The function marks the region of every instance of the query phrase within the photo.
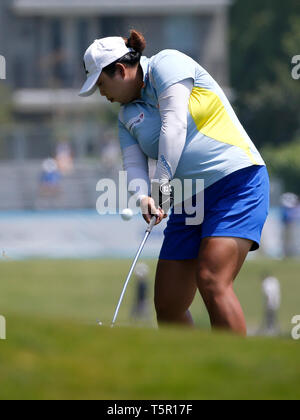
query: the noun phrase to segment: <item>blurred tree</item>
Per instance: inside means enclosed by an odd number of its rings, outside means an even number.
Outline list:
[[[262,151],[264,158],[266,162],[271,175],[276,176],[284,182],[285,189],[298,195],[300,195],[300,185],[299,181],[300,177],[300,138],[292,143],[282,145],[274,149],[270,146],[266,146]]]
[[[263,0],[254,0],[248,1],[236,0],[231,10],[231,68],[232,84],[236,94],[236,100],[235,107],[242,122],[255,142],[259,146],[268,144],[277,145],[294,140],[298,135],[300,128],[300,82],[293,79],[291,74],[293,66],[291,62],[293,56],[300,54],[300,0]]]

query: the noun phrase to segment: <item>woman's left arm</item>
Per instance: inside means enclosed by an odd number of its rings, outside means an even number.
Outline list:
[[[190,95],[194,85],[193,80],[190,78],[175,84],[164,90],[160,95],[158,99],[161,118],[161,129],[159,143],[159,151],[157,168],[156,170],[154,179],[159,181],[160,185],[173,179],[186,141],[188,108]]]

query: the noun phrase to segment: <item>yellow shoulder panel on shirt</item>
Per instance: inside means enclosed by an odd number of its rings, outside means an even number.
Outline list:
[[[194,87],[191,94],[189,102],[189,110],[199,132],[215,140],[241,148],[246,153],[250,160],[254,165],[258,164],[255,159],[248,144],[231,119],[218,95],[211,91],[204,88]]]

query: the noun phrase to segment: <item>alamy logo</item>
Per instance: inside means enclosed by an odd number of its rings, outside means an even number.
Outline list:
[[[4,56],[0,55],[0,79],[2,80],[6,79],[6,61]]]
[[[5,317],[4,317],[0,315],[0,340],[6,340],[6,321]]]
[[[292,64],[294,64],[295,65],[292,70],[292,78],[295,80],[299,80],[300,78],[300,55],[297,55],[292,58]]]
[[[140,195],[146,195],[143,192],[147,195],[149,186],[146,180],[137,178],[132,179],[128,182],[127,171],[120,171],[118,183],[111,179],[100,179],[96,187],[96,191],[101,192],[96,204],[97,213],[101,215],[110,214],[118,214],[117,208],[121,209],[130,208],[134,215],[140,214]],[[174,214],[186,214],[185,221],[186,225],[200,225],[204,219],[204,179],[196,179],[196,185],[193,185],[193,181],[189,179],[180,180],[175,178],[168,184],[162,185],[160,191],[164,194],[170,194],[172,191],[172,199],[174,206]],[[157,204],[159,201],[159,189],[153,192],[152,197]],[[130,197],[127,196],[129,191]],[[160,182],[154,179],[153,181]]]

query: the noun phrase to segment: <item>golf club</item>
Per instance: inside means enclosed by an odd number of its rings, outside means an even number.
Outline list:
[[[118,304],[116,308],[114,316],[111,325],[112,329],[113,328],[116,322],[120,307],[122,302],[128,285],[133,272],[138,260],[141,253],[150,234],[152,230],[155,225],[157,217],[153,216],[146,230],[145,235],[136,255],[129,272],[124,285]],[[103,323],[97,320],[98,325],[102,327]]]
[[[156,222],[156,216],[153,216],[151,220],[147,229],[146,230],[144,238],[140,246],[133,262],[126,280],[119,300],[114,316],[112,322],[111,327],[114,327],[118,314],[124,295],[131,277],[139,257],[150,234]]]

